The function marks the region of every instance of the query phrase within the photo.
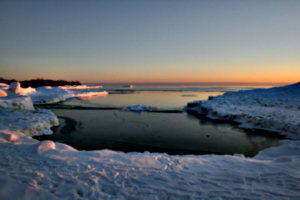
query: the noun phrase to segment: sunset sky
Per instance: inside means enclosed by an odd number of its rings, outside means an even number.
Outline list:
[[[0,0],[0,77],[21,80],[37,78],[76,80],[86,83],[95,82],[247,82],[281,82],[292,83],[300,81],[300,0],[240,0],[213,0],[209,1],[193,0],[186,1],[182,0],[148,0],[76,1]]]

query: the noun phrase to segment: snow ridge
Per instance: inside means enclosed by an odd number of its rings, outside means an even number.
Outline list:
[[[300,83],[295,84],[283,87],[277,87],[269,89],[257,89],[251,90],[225,93],[224,95],[214,97],[210,97],[208,101],[197,101],[188,103],[185,109],[196,111],[200,114],[203,114],[208,117],[214,119],[218,119],[235,121],[241,123],[239,127],[246,128],[256,128],[279,132],[290,136],[295,135],[300,136]]]

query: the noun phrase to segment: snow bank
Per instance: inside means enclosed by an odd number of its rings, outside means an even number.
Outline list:
[[[34,104],[49,104],[64,101],[70,98],[79,97],[104,96],[109,94],[105,91],[90,91],[90,89],[100,88],[103,86],[88,86],[84,85],[76,86],[67,86],[53,87],[47,86],[43,87],[39,87],[35,89],[30,87],[28,88],[21,88],[19,82],[12,82],[9,87],[7,84],[0,84],[0,107],[9,106],[6,108],[12,108],[17,106],[11,106],[11,102],[6,99],[2,99],[3,96],[17,95],[24,96],[29,96]],[[19,99],[19,104],[25,100]],[[16,98],[16,97],[11,97],[8,99]]]
[[[0,96],[0,130],[10,130],[19,131],[24,133],[29,136],[45,135],[52,134],[51,127],[59,125],[57,117],[49,110],[35,110],[33,104],[43,104],[54,103],[64,101],[69,98],[80,97],[84,97],[105,95],[109,94],[105,91],[91,92],[87,90],[73,91],[61,88],[62,87],[39,87],[35,89],[29,88],[21,88],[19,82],[14,82],[9,85],[3,84],[0,85],[3,91],[8,96]]]
[[[33,104],[31,98],[28,96],[10,95],[9,96],[1,97],[0,98],[0,109],[5,109],[5,108],[9,109],[26,110],[34,110]]]
[[[54,87],[47,86],[43,87],[40,87],[36,88],[36,92],[29,95],[35,104],[47,104],[60,102],[70,98],[73,98],[74,96],[72,93],[67,90],[63,89],[59,87]]]
[[[99,96],[103,96],[108,95],[108,92],[104,91],[89,91],[89,87],[85,89],[84,91],[82,87],[80,91],[78,88],[75,91],[71,86],[70,89],[66,89],[69,88],[65,86],[63,87],[42,87],[36,88],[37,93],[32,93],[28,95],[33,99],[34,104],[46,104],[55,103],[67,100],[67,99],[77,97],[84,97]]]
[[[191,155],[183,156],[170,156],[165,154],[135,153],[124,153],[106,150],[98,151],[78,151],[66,145],[49,141],[39,142],[27,137],[22,133],[11,131],[0,131],[0,199],[25,199],[300,199],[299,183],[300,179],[299,173],[300,159],[300,141],[285,141],[282,146],[265,150],[254,158],[246,158],[240,155],[232,156],[219,156],[215,155],[195,156]]]
[[[192,110],[196,111],[200,114],[204,114],[208,117],[214,119],[218,119],[235,121],[241,123],[240,127],[247,128],[255,128],[275,131],[289,135],[300,135],[300,83],[289,85],[290,86],[272,88],[270,89],[258,89],[243,91],[225,93],[224,95],[214,97],[210,97],[208,101],[201,101],[191,102],[186,106],[186,110]]]
[[[17,110],[7,109],[3,109],[1,110],[0,111],[0,130],[4,130],[17,131],[21,132],[29,136],[48,135],[53,133],[51,129],[51,127],[59,125],[59,122],[57,117],[49,110]]]

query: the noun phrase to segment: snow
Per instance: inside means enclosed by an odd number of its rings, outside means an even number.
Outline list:
[[[79,90],[79,88],[75,88],[77,89],[72,91],[73,87],[70,87],[70,89],[66,89],[69,87],[39,87],[37,88],[36,89],[37,93],[30,94],[30,96],[33,100],[34,103],[39,104],[44,104],[55,103],[67,100],[67,99],[77,97],[84,97],[99,96],[103,96],[108,95],[108,92],[104,91],[94,92],[89,91],[90,87],[84,87],[80,89],[87,89],[85,90]]]
[[[8,108],[9,109],[27,110],[34,110],[33,104],[31,98],[28,96],[12,95],[8,95],[10,96],[0,97],[0,109]]]
[[[49,110],[26,110],[6,109],[0,109],[0,130],[9,130],[18,131],[23,133],[29,136],[48,135],[53,133],[51,129],[51,127],[56,126],[60,125],[59,124],[58,118]]]
[[[91,92],[88,90],[81,90],[73,91],[59,87],[39,87],[35,89],[31,88],[21,88],[19,82],[12,82],[9,86],[5,84],[1,84],[0,87],[8,96],[0,96],[0,130],[10,130],[19,131],[29,136],[48,135],[53,133],[51,127],[59,125],[57,117],[49,110],[35,110],[34,104],[55,103],[60,101],[64,101],[69,98],[79,97],[100,96],[109,94],[105,91],[95,92]],[[91,89],[88,87],[82,87],[85,89]]]
[[[28,88],[21,88],[19,82],[12,82],[10,86],[8,88],[6,84],[4,84],[0,85],[0,88],[5,92],[10,95],[29,96],[34,104],[48,104],[55,103],[63,101],[65,101],[70,98],[79,97],[103,96],[108,95],[108,92],[104,91],[91,92],[89,89],[97,88],[101,88],[101,86],[90,86],[90,87],[85,85],[81,86],[70,86],[52,87],[48,86],[35,88],[35,89],[30,87]],[[12,103],[8,102],[4,102],[8,100],[1,97],[0,98],[0,109],[1,107],[1,101],[3,105],[10,104]],[[21,102],[18,104],[22,104]],[[10,106],[10,108],[12,107],[14,106]]]
[[[0,135],[0,199],[135,199],[283,199],[300,199],[300,173],[299,169],[300,163],[300,140],[288,140],[282,141],[282,145],[278,147],[273,147],[262,151],[253,158],[247,158],[239,154],[233,156],[227,155],[209,155],[197,156],[193,155],[175,156],[158,153],[125,153],[107,150],[93,151],[78,151],[67,145],[50,141],[39,142],[24,134],[23,126],[26,121],[32,119],[35,115],[39,115],[36,119],[48,114],[43,110],[17,110],[3,109],[1,114]],[[255,113],[260,113],[262,123],[267,120],[263,103],[268,107],[272,105],[278,112],[276,118],[285,118],[279,114],[287,115],[286,109],[296,112],[299,105],[298,86],[295,86],[264,90],[242,91],[233,93],[229,93],[219,97],[215,97],[208,101],[196,102],[196,110],[200,111],[201,106],[208,105],[204,108],[217,109],[217,102],[222,107],[224,114],[230,115],[234,107],[238,112],[250,111],[253,118]],[[287,117],[282,123],[293,124],[296,118]],[[258,106],[255,112],[251,112],[251,109],[245,110],[247,103],[254,109]],[[28,115],[27,119],[22,119],[18,122],[19,117]],[[290,134],[299,134],[291,129]],[[293,116],[298,113],[291,112]],[[13,126],[7,125],[14,122]]]
[[[26,88],[21,88],[20,83],[18,82],[12,82],[9,87],[7,91],[8,94],[14,94],[25,95],[36,91],[35,89],[30,87]]]
[[[150,107],[145,105],[139,104],[131,106],[128,108],[132,111],[146,111],[150,110]]]
[[[77,85],[75,86],[60,86],[60,88],[65,89],[89,89],[102,88],[102,86],[93,86],[81,85]]]
[[[201,101],[191,102],[186,106],[186,110],[193,110],[210,118],[235,121],[241,123],[239,127],[246,128],[255,128],[278,132],[293,137],[300,135],[300,83],[295,84],[283,87],[277,87],[269,89],[258,89],[234,92],[228,92],[223,95],[214,97],[210,97],[208,101]]]

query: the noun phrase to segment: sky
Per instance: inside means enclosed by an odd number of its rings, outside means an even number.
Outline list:
[[[0,77],[9,79],[26,80],[36,78],[48,78],[53,79],[76,80],[86,83],[133,82],[271,82],[294,83],[300,81],[300,0],[295,0],[240,0],[191,0],[187,1],[181,0],[113,0],[109,1],[93,0],[84,1],[75,0],[71,1],[57,0],[48,1],[28,0],[0,0]]]

